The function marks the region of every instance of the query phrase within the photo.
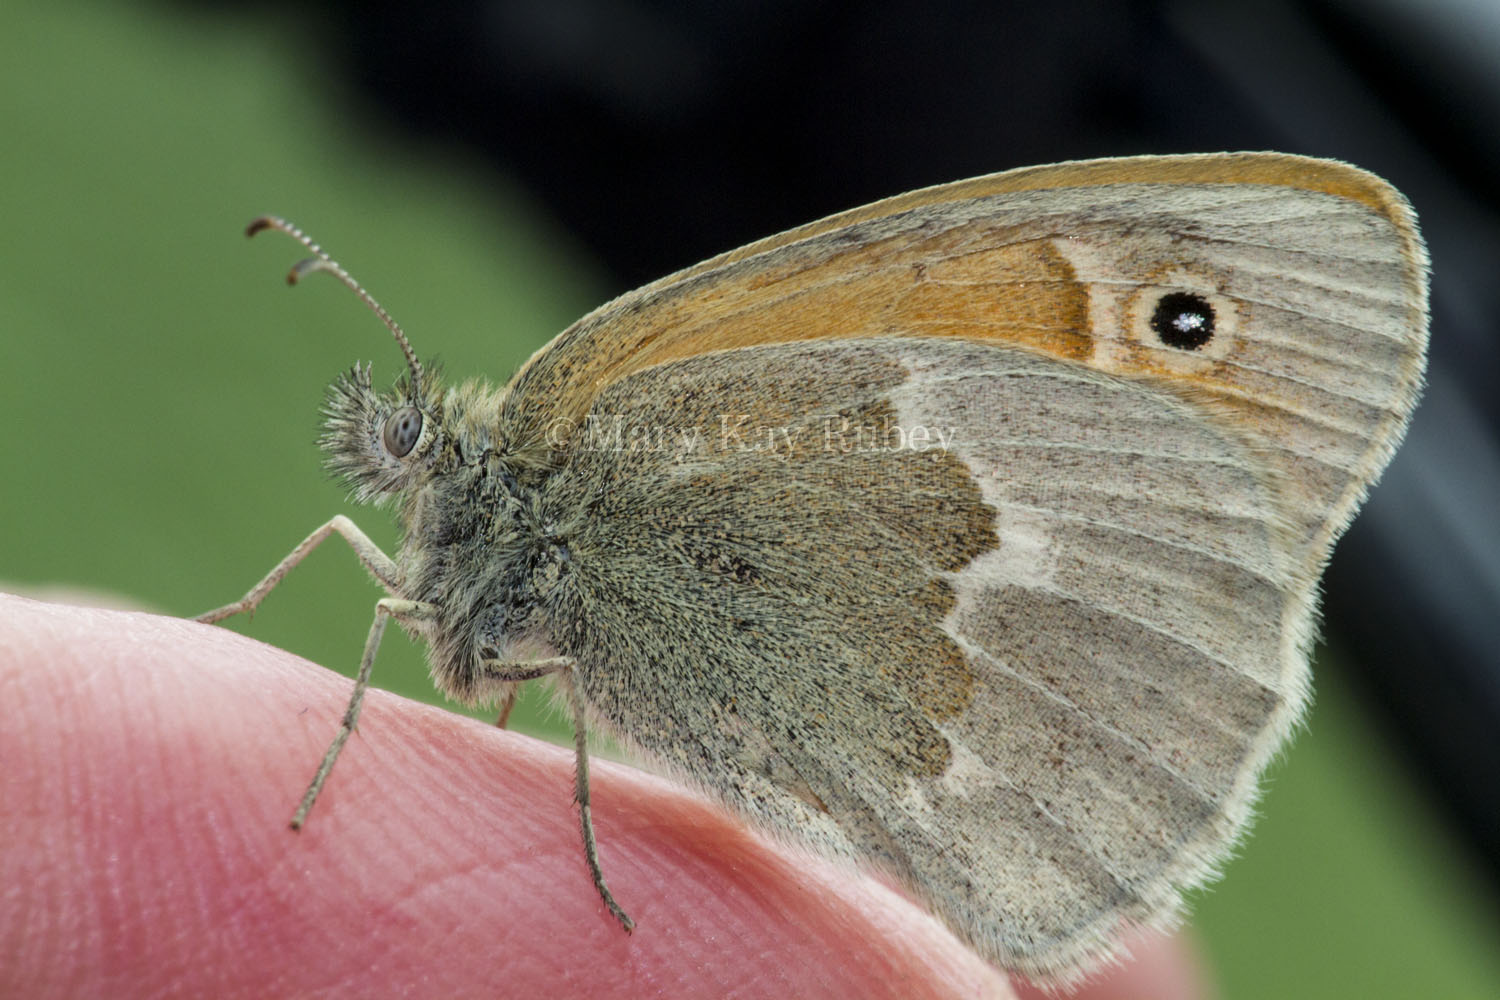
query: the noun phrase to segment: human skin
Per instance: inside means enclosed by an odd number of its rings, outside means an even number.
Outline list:
[[[717,997],[1000,997],[1046,995],[1010,984],[916,905],[877,880],[763,838],[702,797],[633,768],[595,760],[592,785],[602,864],[613,891],[638,924],[630,935],[608,916],[588,880],[572,800],[572,751],[375,690],[305,829],[293,833],[287,820],[343,712],[351,681],[294,656],[222,629],[145,614],[46,604],[0,594],[0,829],[0,996],[382,996]],[[1093,978],[1078,996],[1196,997],[1205,993],[1193,956],[1179,939],[1149,935],[1131,946],[1136,959]]]

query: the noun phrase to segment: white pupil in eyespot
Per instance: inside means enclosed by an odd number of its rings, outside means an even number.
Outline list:
[[[391,455],[398,458],[405,457],[415,446],[419,438],[422,426],[422,413],[413,406],[405,406],[391,414],[386,421],[383,434],[384,446]]]

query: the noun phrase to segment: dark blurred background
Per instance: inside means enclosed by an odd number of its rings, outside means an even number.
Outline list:
[[[1288,855],[1247,876],[1258,837],[1198,908],[1207,945],[1230,995],[1258,996],[1359,972],[1362,995],[1402,995],[1408,984],[1388,971],[1426,949],[1464,970],[1432,995],[1489,995],[1500,987],[1493,935],[1500,891],[1500,537],[1500,400],[1493,388],[1500,370],[1500,233],[1494,180],[1500,161],[1500,5],[1490,0],[1183,2],[787,2],[700,4],[635,0],[552,0],[428,5],[221,3],[89,4],[97,34],[41,16],[12,38],[56,39],[58,58],[33,45],[12,72],[30,88],[5,106],[59,145],[41,161],[67,171],[89,158],[105,176],[118,147],[68,142],[75,124],[48,111],[54,75],[89,80],[130,115],[149,116],[147,96],[202,86],[192,74],[245,73],[211,91],[219,112],[172,112],[150,182],[240,219],[268,209],[292,214],[338,253],[407,326],[420,353],[445,352],[456,374],[500,377],[568,320],[567,312],[760,236],[902,190],[1017,166],[1090,156],[1267,148],[1344,159],[1389,178],[1415,204],[1433,257],[1432,350],[1428,392],[1403,449],[1337,551],[1324,583],[1328,652],[1316,666],[1320,704],[1286,771],[1348,705],[1365,716],[1347,725],[1368,736],[1328,744],[1328,773],[1291,804],[1293,778],[1274,773],[1263,828],[1362,782],[1402,788],[1426,814],[1413,841],[1461,888],[1427,916],[1398,901],[1387,944],[1331,911],[1276,943],[1254,937],[1257,919],[1293,928],[1308,905],[1290,892],[1380,899],[1411,858],[1399,848],[1350,882],[1310,884],[1294,833]],[[228,444],[240,432],[253,449],[262,410],[293,412],[310,441],[319,385],[356,356],[396,370],[398,357],[351,305],[330,292],[279,297],[266,271],[297,256],[290,246],[254,252],[200,234],[180,255],[216,259],[214,275],[183,293],[169,276],[125,257],[99,266],[178,301],[171,315],[108,363],[115,374],[175,363],[181,352],[226,350],[200,330],[165,354],[153,349],[160,328],[218,323],[208,310],[265,318],[253,343],[238,339],[171,418],[145,421],[128,446],[151,452],[159,424],[223,417],[232,375],[254,380],[238,430],[201,431],[178,446],[170,477],[187,482],[214,468],[224,485],[283,461],[308,480],[318,477],[315,457],[264,457]],[[141,592],[183,614],[232,598],[335,507],[336,490],[323,486],[322,510],[274,541],[225,553],[206,533],[180,545],[216,551],[212,593]],[[425,302],[535,291],[529,268],[580,276],[539,315],[514,316],[509,301],[456,320],[423,312]],[[289,345],[316,328],[341,360],[283,386],[274,366],[312,364]],[[5,551],[0,574],[40,583],[57,554],[37,541]],[[1357,805],[1337,817],[1325,843],[1352,845],[1394,816]],[[64,229],[116,222],[80,217],[70,189],[58,189],[52,219]],[[1259,878],[1265,909],[1214,900],[1241,879]],[[86,559],[60,577],[123,590],[127,574],[82,572]],[[150,39],[162,46],[118,69],[103,54]],[[436,263],[467,226],[474,242],[461,263]],[[67,315],[31,313],[2,328],[4,338]],[[368,608],[355,571],[340,563],[328,572]],[[355,611],[337,647],[355,653],[365,625]],[[294,204],[228,204],[249,190]],[[246,150],[270,141],[283,153],[261,164]],[[357,264],[380,244],[379,280]],[[263,81],[281,74],[293,87],[270,98]],[[1457,960],[1440,949],[1471,938],[1478,943]],[[35,198],[13,194],[12,210],[36,212]],[[474,330],[457,349],[444,323]],[[36,289],[13,275],[12,303]],[[363,203],[335,200],[362,187],[373,190]],[[117,224],[149,227],[144,211]],[[1283,957],[1311,934],[1304,956]]]

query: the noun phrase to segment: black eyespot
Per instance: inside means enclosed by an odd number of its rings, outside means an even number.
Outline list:
[[[423,420],[420,410],[412,406],[404,406],[393,413],[387,418],[383,431],[383,441],[385,449],[394,457],[399,458],[405,457],[415,446],[420,436]]]
[[[1213,307],[1203,296],[1185,292],[1173,292],[1165,295],[1158,302],[1150,324],[1162,343],[1169,347],[1190,350],[1201,348],[1213,338],[1215,330],[1215,313]]]

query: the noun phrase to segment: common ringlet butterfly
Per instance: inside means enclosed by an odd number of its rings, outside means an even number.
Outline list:
[[[782,837],[892,873],[983,955],[1012,970],[1065,980],[1110,955],[1126,926],[1170,923],[1185,890],[1208,879],[1247,823],[1259,773],[1300,715],[1307,697],[1318,578],[1334,544],[1398,444],[1421,388],[1427,334],[1425,251],[1406,200],[1379,178],[1344,164],[1275,153],[1106,159],[1023,169],[913,192],[774,236],[662,279],[595,310],[536,353],[506,385],[442,386],[387,316],[408,366],[392,391],[375,392],[369,367],[356,366],[332,387],[322,444],[359,501],[395,503],[406,535],[398,558],[387,556],[342,515],[317,530],[241,601],[200,617],[211,622],[251,608],[324,537],[340,534],[384,587],[345,719],[293,821],[301,825],[354,724],[384,627],[391,617],[427,641],[436,686],[460,702],[499,702],[504,719],[520,681],[551,676],[572,708],[584,850],[599,896],[627,930],[633,924],[606,885],[590,817],[586,723],[602,726],[643,757],[718,794],[726,804]],[[298,268],[349,277],[290,224],[267,218],[318,254]]]

